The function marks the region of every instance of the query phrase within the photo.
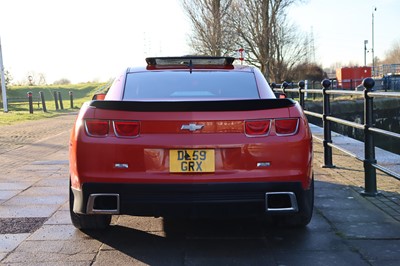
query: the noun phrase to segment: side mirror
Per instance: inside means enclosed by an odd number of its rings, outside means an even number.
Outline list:
[[[97,93],[99,94],[95,94],[92,98],[92,100],[104,100],[106,95],[106,93]]]

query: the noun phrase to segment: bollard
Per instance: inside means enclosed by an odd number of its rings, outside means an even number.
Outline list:
[[[53,93],[54,97],[55,105],[56,110],[59,110],[58,100],[57,93],[55,90]]]
[[[30,92],[27,92],[28,99],[29,105],[29,113],[32,114],[33,114],[33,103],[32,92],[28,91]]]
[[[42,105],[42,108],[43,112],[47,112],[46,104],[44,96],[44,94],[41,90],[39,93]]]
[[[73,109],[74,108],[73,105],[73,92],[71,91],[69,91],[70,103],[70,108]]]
[[[331,135],[330,122],[327,118],[330,114],[330,100],[329,96],[326,92],[329,88],[331,85],[331,81],[328,79],[324,79],[321,83],[323,87],[322,92],[323,90],[323,122],[324,138],[323,142],[324,150],[324,165],[321,166],[324,168],[333,168],[335,167],[332,162],[332,148],[330,145],[332,142]]]
[[[56,92],[58,93],[58,97],[60,105],[60,109],[63,110],[64,109],[61,95],[61,92]]]
[[[303,81],[299,81],[298,84],[299,97],[300,101],[300,105],[304,110],[305,104],[304,98],[305,100],[304,94],[305,82]]]
[[[365,190],[361,194],[365,196],[370,196],[374,197],[378,195],[377,189],[376,174],[376,168],[372,165],[377,163],[375,156],[375,149],[373,135],[369,128],[374,126],[373,103],[373,97],[368,96],[368,93],[371,92],[376,82],[371,78],[367,78],[363,80],[364,92],[364,134],[365,138],[364,145],[364,158],[363,165],[364,163],[365,186]]]

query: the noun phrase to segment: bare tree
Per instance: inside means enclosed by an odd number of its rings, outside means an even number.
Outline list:
[[[38,76],[39,79],[37,83],[39,85],[46,85],[46,75],[43,73],[39,73]]]
[[[217,56],[226,55],[232,52],[231,49],[235,42],[233,33],[230,30],[230,28],[226,27],[228,14],[233,0],[182,0],[182,5],[193,25],[193,34],[191,37],[191,44],[193,49],[196,53]]]
[[[5,70],[4,73],[5,82],[5,86],[7,87],[13,79],[13,78],[11,74],[8,70]],[[0,77],[0,86],[2,81]],[[1,90],[0,92],[1,94]]]
[[[381,62],[384,64],[400,64],[400,41],[396,41],[392,46],[386,53],[385,55],[385,59]]]
[[[13,78],[8,70],[5,70],[4,73],[4,80],[5,84],[4,82],[6,89],[10,83],[13,79]],[[0,96],[1,96],[0,98],[3,99],[2,93],[2,89],[0,89]],[[1,88],[3,80],[2,80],[0,76],[0,88]]]
[[[308,43],[304,43],[307,38],[287,19],[287,11],[290,6],[298,2],[302,2],[305,0],[182,0],[183,6],[193,24],[193,34],[191,38],[192,47],[198,53],[218,56],[223,55],[230,55],[239,48],[245,48],[247,62],[260,68],[262,72],[269,80],[280,81],[287,77],[296,65],[302,63],[307,59]]]
[[[266,77],[271,80],[280,81],[287,75],[288,71],[294,67],[297,63],[301,63],[306,57],[307,51],[307,47],[302,41],[304,37],[299,32],[295,27],[288,22],[286,15],[288,7],[301,0],[236,0],[233,5],[233,12],[230,20],[238,33],[242,45],[247,51],[249,63],[260,68]]]
[[[273,32],[275,33],[272,38],[273,44],[273,51],[271,61],[272,68],[269,69],[270,72],[265,74],[277,81],[282,81],[291,75],[297,65],[303,63],[307,60],[308,44],[304,41],[307,40],[302,32],[298,30],[296,26],[289,23],[285,15],[277,19],[280,21]]]

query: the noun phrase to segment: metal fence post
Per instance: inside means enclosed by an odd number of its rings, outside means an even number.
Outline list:
[[[305,107],[305,97],[304,93],[305,83],[304,81],[299,81],[298,84],[299,97],[300,105],[304,110]]]
[[[56,110],[59,110],[58,100],[57,93],[55,90],[53,93],[54,97],[55,105]]]
[[[65,109],[64,108],[62,99],[61,92],[58,91],[57,94],[58,92],[58,97],[60,105],[61,110]]]
[[[70,103],[70,108],[73,109],[74,108],[73,101],[73,92],[71,91],[69,91]]]
[[[42,105],[42,108],[43,112],[47,112],[46,104],[44,96],[44,94],[41,90],[39,93]]]
[[[364,92],[364,134],[365,138],[364,143],[364,161],[365,189],[362,193],[362,195],[367,196],[371,196],[373,197],[378,195],[377,189],[376,174],[376,170],[373,164],[376,164],[375,151],[374,141],[372,132],[370,132],[369,128],[374,126],[373,105],[373,98],[368,95],[369,91],[370,93],[376,82],[371,78],[367,78],[363,80]]]
[[[32,92],[30,91],[28,92],[27,93],[28,100],[29,106],[29,113],[32,114],[33,114],[33,101]]]
[[[324,168],[331,168],[335,167],[332,162],[332,147],[328,145],[332,143],[331,135],[330,122],[326,117],[330,115],[330,96],[326,92],[329,88],[331,85],[331,81],[328,79],[324,79],[321,83],[323,87],[322,92],[323,90],[323,119],[322,117],[323,122],[324,138],[323,142],[324,150],[324,165],[321,166]]]

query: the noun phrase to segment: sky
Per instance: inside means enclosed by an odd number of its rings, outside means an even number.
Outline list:
[[[191,25],[182,8],[179,0],[19,0],[0,0],[0,36],[4,68],[12,74],[14,84],[26,81],[29,75],[45,74],[47,84],[65,78],[73,83],[96,81],[108,81],[129,66],[142,65],[146,56],[176,56],[192,53],[188,43]],[[315,50],[315,60],[325,68],[338,63],[345,65],[349,63],[364,65],[364,40],[368,40],[367,48],[371,50],[372,40],[372,14],[374,14],[374,46],[375,56],[383,58],[386,52],[396,41],[400,42],[400,31],[396,30],[400,7],[400,0],[303,0],[303,4],[297,4],[290,9],[288,18],[301,30],[313,37]],[[367,53],[367,64],[372,63],[372,54]]]
[[[48,0],[0,0],[0,36],[2,45],[3,61],[4,68],[10,72],[15,82],[21,79],[26,79],[30,72],[45,74],[48,84],[66,77],[74,83],[97,80],[106,81],[114,77],[129,66],[145,64],[145,56],[172,55],[181,55],[189,53],[187,45],[187,35],[190,30],[190,26],[181,8],[179,0]]]
[[[368,41],[367,46],[366,61],[367,65],[372,65],[372,29],[374,29],[374,56],[383,59],[388,51],[396,42],[400,42],[400,32],[398,29],[398,23],[400,12],[400,0],[309,0],[302,4],[293,6],[290,11],[290,18],[294,18],[295,24],[303,31],[314,37],[315,59],[325,67],[330,67],[338,63],[345,66],[350,64],[364,66],[364,40]],[[372,28],[372,20],[375,24]]]

